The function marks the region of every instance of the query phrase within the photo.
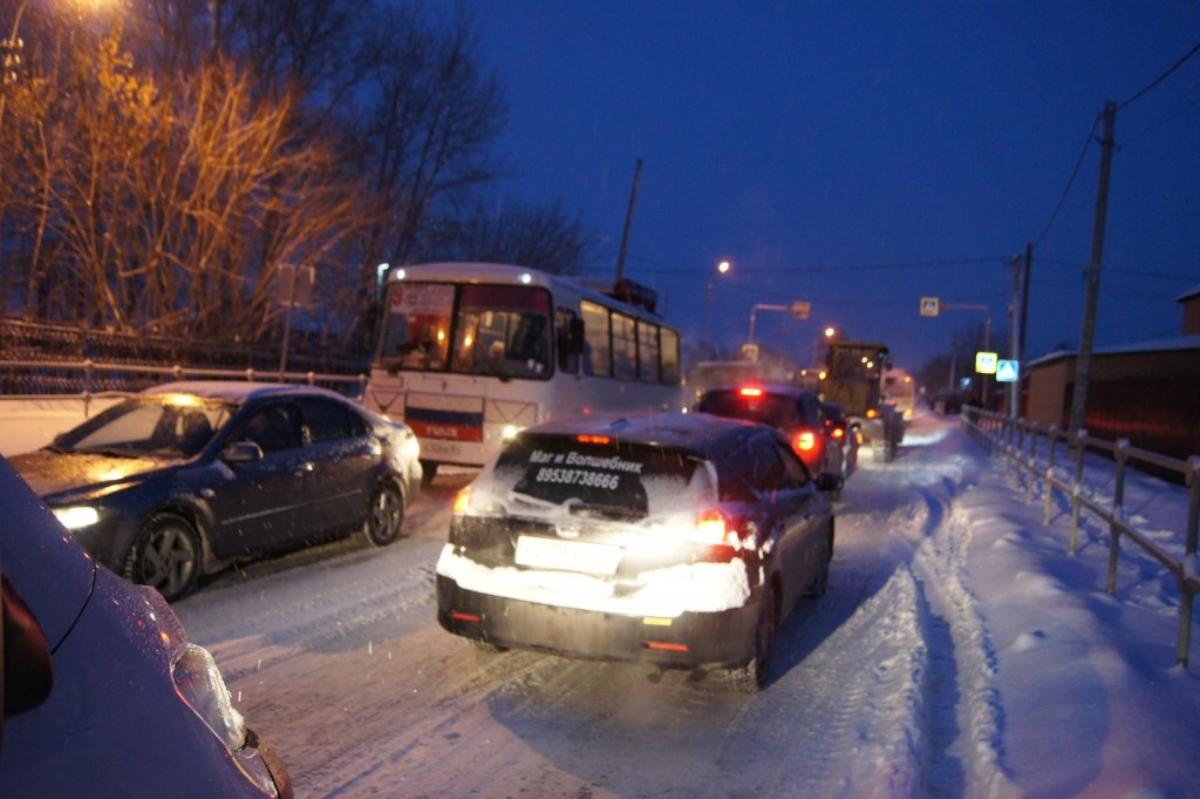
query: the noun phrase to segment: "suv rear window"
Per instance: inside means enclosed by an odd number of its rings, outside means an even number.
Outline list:
[[[701,412],[723,417],[741,419],[765,424],[775,427],[783,427],[796,423],[797,397],[764,392],[759,396],[744,396],[736,389],[708,391],[703,397],[697,409]]]
[[[689,452],[645,444],[632,444],[613,439],[611,443],[586,442],[586,436],[543,435],[523,435],[503,450],[495,465],[495,477],[500,486],[506,486],[520,498],[565,506],[573,512],[603,516],[638,518],[657,514],[672,506],[680,495],[686,493],[699,460]]]

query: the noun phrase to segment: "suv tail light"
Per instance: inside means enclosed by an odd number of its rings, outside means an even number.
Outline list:
[[[833,438],[840,441],[845,437],[845,430],[842,426],[837,426],[832,430],[832,434]]]
[[[816,448],[817,442],[816,434],[809,430],[805,430],[795,434],[791,441],[793,449],[799,454],[810,452]]]
[[[761,387],[753,386],[743,386],[738,391],[739,396],[747,398],[758,398],[763,396],[763,390]]]

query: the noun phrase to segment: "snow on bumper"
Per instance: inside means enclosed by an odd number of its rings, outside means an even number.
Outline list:
[[[601,659],[646,660],[677,666],[741,664],[751,657],[758,604],[752,600],[744,563],[696,563],[642,573],[642,588],[628,593],[603,580],[583,575],[511,568],[488,568],[460,555],[447,544],[437,566],[438,623],[452,633],[504,646],[528,648]]]
[[[633,617],[677,617],[686,612],[716,612],[744,606],[751,594],[744,562],[736,558],[728,562],[707,562],[678,565],[642,572],[633,587],[584,574],[503,567],[488,567],[455,552],[454,544],[446,544],[436,566],[437,575],[451,579],[463,589],[511,599]]]

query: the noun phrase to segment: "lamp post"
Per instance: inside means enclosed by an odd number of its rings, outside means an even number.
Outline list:
[[[714,348],[714,352],[717,349],[712,337],[712,325],[713,307],[715,287],[715,278],[711,273],[706,286],[705,338]],[[732,263],[728,260],[721,260],[715,267],[717,275],[722,276],[728,275],[732,269]]]

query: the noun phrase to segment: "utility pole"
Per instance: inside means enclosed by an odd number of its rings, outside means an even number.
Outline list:
[[[1021,254],[1016,254],[1009,260],[1013,283],[1009,306],[1009,330],[1010,334],[1009,353],[1009,358],[1019,362],[1019,341],[1018,318],[1020,311],[1022,259]],[[1019,391],[1019,382],[1015,381],[1009,384],[1008,411],[1009,417],[1014,418],[1018,417]]]
[[[1018,374],[1018,380],[1014,382],[1017,387],[1017,408],[1019,416],[1019,410],[1021,391],[1021,380],[1025,378],[1025,359],[1027,344],[1027,327],[1032,260],[1033,256],[1033,242],[1028,242],[1026,248],[1021,280],[1021,290],[1018,343],[1016,359],[1019,365]]]
[[[620,280],[624,275],[624,267],[632,220],[635,207],[643,163],[642,159],[638,157],[635,163],[635,170],[631,190],[616,267],[616,279]]]
[[[1101,145],[1101,160],[1089,261],[1084,273],[1085,289],[1085,305],[1075,378],[1069,430],[1073,433],[1083,429],[1090,373],[1100,281],[1100,276],[1115,129],[1116,104],[1109,100],[1102,110],[1103,130]]]

